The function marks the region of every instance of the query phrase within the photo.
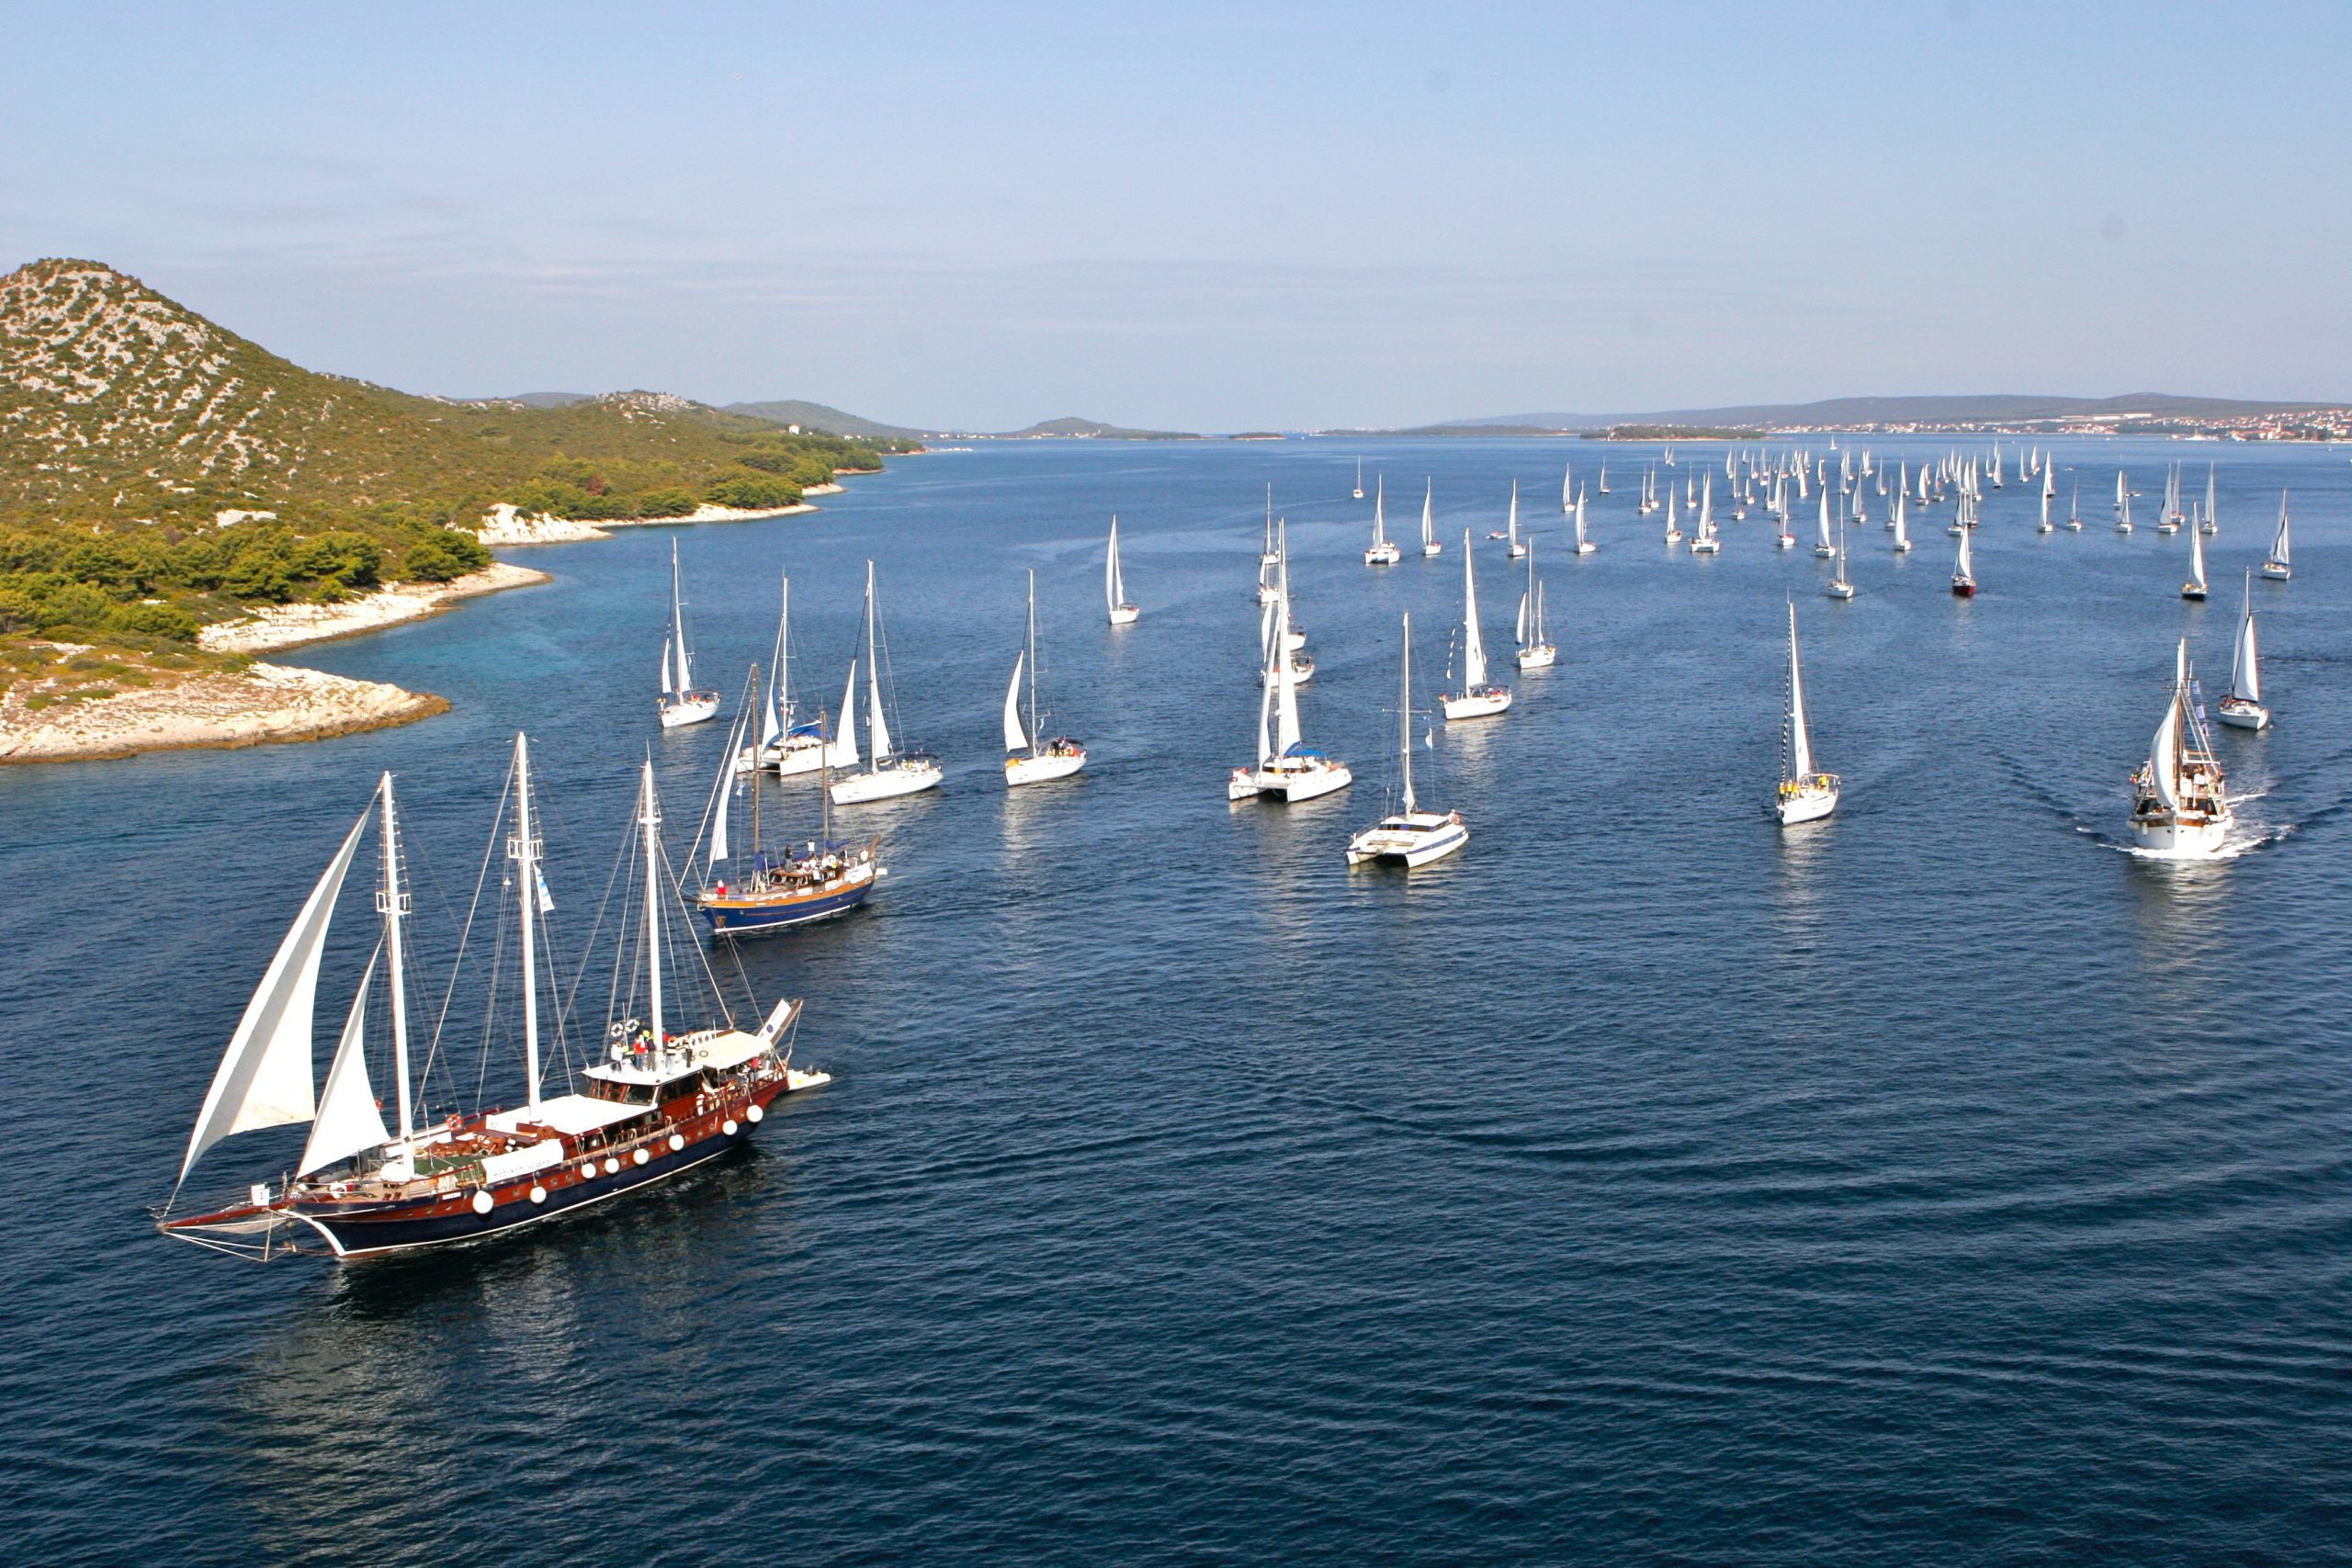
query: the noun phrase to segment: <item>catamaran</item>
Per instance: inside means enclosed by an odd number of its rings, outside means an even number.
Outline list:
[[[1106,554],[1105,575],[1107,622],[1114,626],[1135,624],[1139,618],[1140,608],[1127,597],[1119,551],[1117,520],[1114,514],[1111,520]]]
[[[2189,577],[2181,589],[2181,596],[2186,600],[2201,602],[2208,597],[2209,590],[2204,557],[2203,536],[2200,531],[2191,530],[2192,558]]]
[[[683,616],[683,597],[677,543],[673,541],[672,629],[664,643],[659,706],[660,724],[665,730],[707,721],[715,716],[720,700],[718,692],[694,687],[691,655]]]
[[[1401,558],[1401,549],[1386,536],[1385,522],[1385,475],[1376,479],[1373,543],[1364,552],[1363,558],[1367,566],[1396,564]]]
[[[1509,687],[1490,682],[1476,605],[1474,568],[1469,535],[1464,531],[1464,607],[1461,643],[1463,677],[1458,693],[1440,694],[1441,708],[1449,722],[1503,714],[1511,705],[1514,695]]]
[[[1421,518],[1421,554],[1426,558],[1433,558],[1442,554],[1442,545],[1434,533],[1433,523],[1433,478],[1427,482],[1423,513]]]
[[[551,960],[540,954],[538,919],[554,908],[543,877],[526,739],[516,737],[508,809],[500,808],[515,918],[525,1099],[518,1107],[430,1118],[413,1080],[407,930],[411,908],[391,776],[386,773],[286,934],[232,1035],[197,1119],[173,1195],[155,1215],[163,1234],[255,1259],[321,1250],[348,1261],[474,1240],[557,1216],[678,1174],[748,1139],[777,1096],[830,1082],[828,1075],[790,1067],[788,1038],[801,1006],[782,1000],[753,1032],[736,1028],[707,965],[699,966],[714,1008],[702,1026],[676,1033],[666,1005],[664,915],[674,889],[662,849],[650,759],[641,768],[636,821],[641,844],[642,972],[615,976],[613,1016],[598,1043],[605,1054],[575,1076],[578,1091],[548,1095],[543,1085],[541,998],[555,1007],[557,1050],[562,1050],[564,1011]],[[377,950],[359,983],[322,1089],[315,1089],[312,1032],[321,967],[336,904],[362,838],[375,825],[383,870],[376,902],[381,923]],[[293,1176],[251,1185],[243,1201],[182,1216],[170,1212],[195,1165],[223,1138],[259,1129],[308,1123],[311,1130]],[[369,1002],[380,960],[385,975],[396,1126],[387,1128],[369,1071]]]
[[[1303,743],[1295,671],[1285,651],[1291,630],[1287,593],[1275,602],[1272,635],[1263,639],[1268,653],[1263,666],[1256,766],[1231,770],[1227,788],[1229,802],[1262,797],[1294,805],[1343,789],[1353,781],[1347,765]]]
[[[2131,827],[2136,845],[2145,852],[2183,858],[2211,856],[2222,849],[2233,820],[2221,765],[2212,751],[2193,696],[2186,637],[2177,645],[2175,680],[2167,708],[2154,739],[2147,761],[2134,774]]]
[[[2259,570],[2267,580],[2286,581],[2291,578],[2290,527],[2288,491],[2282,489],[2278,525],[2271,548]]]
[[[873,802],[910,795],[939,786],[944,774],[939,761],[927,752],[899,752],[894,746],[885,712],[892,694],[886,692],[887,668],[882,652],[874,565],[868,561],[865,597],[865,660],[867,671],[867,755],[865,770],[831,783],[830,795],[836,806]],[[853,767],[857,760],[854,721],[857,665],[854,658],[843,699],[842,749]]]
[[[751,840],[747,853],[737,854],[730,838],[730,807],[741,786],[737,770],[721,769],[696,846],[707,845],[704,885],[695,901],[714,936],[729,939],[775,931],[848,912],[862,904],[885,872],[878,861],[879,838],[844,841],[832,836],[831,780],[826,777],[819,793],[819,834],[772,852],[763,840],[763,792],[757,769],[750,773]],[[821,712],[812,728],[819,737],[818,757],[824,759],[825,716]],[[737,727],[739,741],[749,725],[748,705]],[[758,671],[754,669],[750,685],[756,687]]]
[[[1440,813],[1420,811],[1412,781],[1413,722],[1410,616],[1404,615],[1400,710],[1399,774],[1401,785],[1400,811],[1384,816],[1377,823],[1352,835],[1346,849],[1347,862],[1351,866],[1372,863],[1418,867],[1456,852],[1467,843],[1467,830],[1458,812]]]
[[[2254,613],[2251,606],[2251,570],[2245,577],[2244,607],[2234,649],[2230,691],[2218,705],[2219,718],[2224,725],[2259,730],[2270,723],[2270,713],[2262,703]]]
[[[1792,597],[1789,603],[1789,669],[1784,710],[1782,769],[1775,803],[1780,826],[1786,828],[1828,817],[1838,803],[1841,783],[1839,776],[1815,769],[1804,707]]]
[[[1973,530],[1962,530],[1960,538],[1955,567],[1951,584],[1952,593],[1962,597],[1973,597],[1977,590],[1977,583],[1973,572],[1972,547]]]
[[[1007,753],[1004,767],[1008,787],[1066,777],[1083,769],[1087,756],[1081,742],[1065,736],[1045,739],[1037,694],[1037,641],[1034,568],[1029,570],[1025,647],[1018,653],[1003,706],[1003,733]]]
[[[1532,541],[1528,554],[1528,583],[1519,604],[1516,633],[1519,646],[1516,655],[1517,667],[1522,671],[1550,667],[1555,662],[1556,649],[1545,635],[1543,584],[1536,575]]]

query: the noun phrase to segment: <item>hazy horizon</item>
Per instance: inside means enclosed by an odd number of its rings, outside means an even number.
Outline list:
[[[759,7],[657,15],[545,7],[63,9],[17,17],[1,117],[22,155],[0,174],[6,265],[58,254],[97,257],[304,366],[444,396],[650,387],[716,402],[804,398],[888,423],[1000,431],[1069,413],[1161,429],[1392,427],[1534,411],[1614,412],[1903,394],[2172,392],[2261,400],[2352,401],[2352,310],[2343,287],[2352,204],[2335,162],[2352,95],[2352,13],[2309,6],[2225,27],[2189,8],[1952,4],[1907,8],[1494,7],[1442,22],[1394,6],[1102,17],[1021,6],[972,14],[905,6],[784,18]]]

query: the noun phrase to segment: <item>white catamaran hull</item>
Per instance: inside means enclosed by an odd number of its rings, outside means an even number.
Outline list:
[[[1351,838],[1346,852],[1349,865],[1377,863],[1416,868],[1453,854],[1466,846],[1468,832],[1457,817],[1418,813],[1389,818]]]
[[[1305,766],[1286,766],[1279,762],[1254,770],[1235,770],[1228,785],[1228,800],[1241,800],[1254,797],[1295,804],[1317,798],[1351,785],[1353,775],[1345,764],[1326,761]]]

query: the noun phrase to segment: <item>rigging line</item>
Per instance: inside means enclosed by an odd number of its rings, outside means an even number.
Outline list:
[[[674,948],[681,940],[690,942],[700,968],[721,1017],[730,1028],[734,1026],[734,1019],[724,990],[710,965],[707,949],[687,931],[684,935],[671,930],[670,922],[664,922],[664,935],[670,940],[673,951],[664,956],[671,959],[673,969],[680,967],[674,961]],[[681,906],[687,902],[676,871],[667,854],[665,846],[657,846],[659,861]],[[677,924],[684,927],[691,917],[689,911]]]
[[[478,1111],[484,1102],[488,1068],[492,1056],[492,1034],[498,1010],[498,999],[505,966],[504,963],[507,923],[504,919],[508,902],[503,891],[514,886],[512,873],[502,878],[502,894],[494,943],[489,964],[489,979],[485,990],[474,1105]]]
[[[510,755],[509,765],[493,818],[489,837],[456,954],[452,959],[449,981],[434,1024],[432,1041],[426,1055],[427,1073],[440,1044],[442,1032],[462,970],[465,956],[490,865],[497,849],[506,817],[507,801],[513,793],[515,780],[514,761]]]
[[[576,1011],[575,1003],[578,989],[584,980],[591,955],[595,951],[614,895],[616,884],[621,879],[634,839],[633,833],[625,836],[618,849],[587,939],[581,950],[581,956],[570,988],[564,995],[564,1008]],[[626,914],[626,886],[622,888],[625,919]]]

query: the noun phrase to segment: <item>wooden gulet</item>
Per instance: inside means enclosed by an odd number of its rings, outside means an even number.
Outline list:
[[[254,1258],[322,1250],[348,1261],[481,1239],[591,1205],[704,1163],[749,1138],[777,1096],[830,1082],[827,1075],[791,1068],[788,1043],[801,1004],[781,1000],[754,1032],[736,1029],[719,1002],[718,1022],[673,1033],[664,1004],[665,908],[674,892],[660,846],[661,816],[650,757],[641,766],[635,825],[641,838],[646,1019],[615,1019],[605,1032],[605,1056],[575,1074],[572,1092],[545,1095],[541,1047],[539,918],[554,908],[539,867],[544,854],[532,811],[528,741],[517,736],[511,780],[514,808],[504,856],[512,864],[522,977],[524,1103],[418,1124],[412,1085],[405,987],[405,893],[391,775],[387,773],[288,931],[232,1038],[198,1118],[172,1198],[155,1214],[163,1234]],[[377,819],[385,871],[376,899],[390,993],[397,1131],[386,1130],[367,1065],[367,1009],[377,964],[368,964],[321,1091],[313,1092],[311,1026],[321,963],[340,892],[361,838]],[[211,1146],[237,1133],[308,1122],[311,1131],[294,1173],[250,1186],[244,1201],[187,1215],[171,1212],[191,1170]]]

